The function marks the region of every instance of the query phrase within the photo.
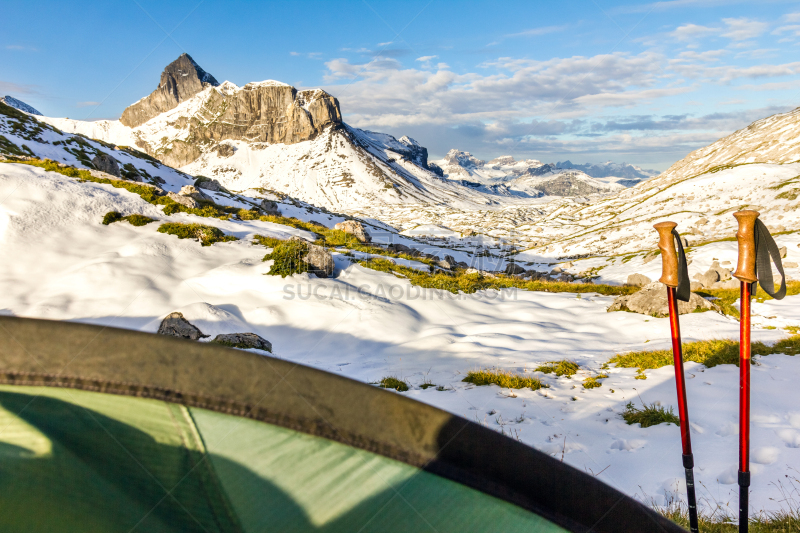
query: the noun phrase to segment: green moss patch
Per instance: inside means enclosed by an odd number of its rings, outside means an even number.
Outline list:
[[[601,374],[589,377],[583,380],[583,385],[584,389],[590,389],[602,387],[602,383],[598,380],[608,378],[608,374]]]
[[[654,403],[641,409],[636,408],[631,401],[626,406],[625,411],[621,414],[627,424],[632,425],[638,423],[644,428],[664,423],[680,425],[680,420],[674,413],[671,407],[668,410]]]
[[[158,232],[176,236],[180,239],[190,238],[199,240],[202,246],[209,246],[217,242],[225,242],[239,240],[231,235],[227,235],[219,229],[215,227],[193,223],[194,224],[178,223],[164,223],[158,228]]]
[[[534,370],[545,373],[554,373],[558,376],[572,377],[579,369],[579,365],[574,362],[566,360],[549,362],[539,366]]]
[[[708,340],[686,343],[682,343],[683,360],[700,363],[709,368],[722,364],[739,364],[739,342],[731,340]],[[645,369],[655,369],[674,364],[672,349],[664,350],[640,351],[619,354],[610,359],[608,363],[615,363],[617,367],[628,368],[638,368],[641,376]],[[793,335],[770,346],[758,341],[751,343],[751,352],[753,356],[758,355],[762,356],[779,353],[793,356],[800,353],[800,335]]]
[[[401,392],[405,392],[409,390],[408,384],[401,380],[395,377],[385,377],[381,379],[378,385],[382,388],[392,389]]]
[[[470,371],[462,381],[481,386],[494,384],[504,388],[520,389],[525,388],[536,390],[543,388],[548,388],[548,386],[542,383],[539,379],[521,374],[500,370],[478,370],[474,371]]]
[[[308,253],[308,243],[298,240],[289,240],[287,241],[280,241],[274,244],[272,252],[264,256],[263,261],[273,260],[273,264],[267,274],[270,275],[279,275],[283,278],[294,274],[308,272],[310,265],[301,259]]]
[[[134,226],[143,226],[156,220],[146,216],[138,214],[134,214],[126,216],[122,216],[121,213],[115,211],[107,212],[102,221],[102,224],[107,225],[120,221],[127,221]]]

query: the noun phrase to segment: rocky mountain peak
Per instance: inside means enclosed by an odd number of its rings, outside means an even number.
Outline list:
[[[154,92],[125,109],[120,119],[121,124],[130,127],[136,127],[164,112],[172,109],[209,86],[220,86],[219,82],[210,74],[200,67],[188,54],[184,53],[166,67],[161,74],[159,85]]]
[[[19,110],[29,114],[41,116],[43,114],[31,106],[17,99],[7,95],[8,96],[0,97],[0,102],[1,102],[11,107]]]
[[[506,156],[501,156],[493,159],[488,162],[490,166],[496,165],[505,166],[510,166],[515,164],[516,162],[513,156],[509,155],[504,155]]]
[[[451,149],[442,160],[449,164],[464,167],[480,167],[487,163],[483,160],[475,158],[470,152],[466,152],[455,149]]]

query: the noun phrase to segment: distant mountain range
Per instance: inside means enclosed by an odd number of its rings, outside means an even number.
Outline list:
[[[659,174],[658,171],[645,169],[625,163],[615,163],[610,161],[599,164],[574,164],[569,161],[545,164],[535,159],[515,160],[513,156],[508,155],[499,157],[487,162],[474,157],[471,153],[453,149],[442,159],[431,163],[442,169],[443,175],[451,179],[466,179],[487,185],[509,182],[523,176],[543,176],[554,175],[567,171],[573,171],[571,175],[578,175],[597,180],[607,185],[616,184],[626,187],[630,187]]]

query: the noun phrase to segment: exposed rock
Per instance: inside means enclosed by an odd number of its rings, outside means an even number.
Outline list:
[[[517,275],[522,274],[526,272],[524,268],[519,265],[515,263],[508,263],[505,269],[505,273],[508,275]]]
[[[726,281],[731,279],[731,271],[728,269],[720,266],[719,262],[715,260],[711,265],[710,270],[716,271],[719,276],[719,281]]]
[[[195,187],[211,191],[218,192],[224,189],[223,188],[217,179],[198,179],[195,183]]]
[[[120,167],[116,159],[104,153],[100,153],[94,157],[92,161],[93,166],[98,170],[117,177],[121,177]]]
[[[31,106],[19,100],[8,95],[0,97],[0,102],[1,102],[11,107],[19,110],[29,114],[42,116],[42,113],[37,110]]]
[[[455,263],[450,263],[449,261],[445,260],[440,260],[436,262],[437,266],[443,269],[448,270],[452,269]]]
[[[99,179],[120,180],[121,178],[117,176],[95,169],[88,170],[92,176]]]
[[[208,337],[208,335],[203,334],[198,328],[185,319],[181,312],[173,312],[166,316],[162,321],[156,334],[171,336],[193,340]]]
[[[461,232],[462,237],[466,237],[475,236],[476,234],[477,233],[473,230],[471,229],[467,229]]]
[[[187,185],[183,186],[178,194],[185,197],[189,197],[195,200],[200,201],[211,201],[211,198],[193,185]]]
[[[268,215],[280,216],[281,213],[276,202],[267,199],[263,199],[259,206],[261,211]]]
[[[255,333],[231,333],[229,334],[219,334],[210,342],[243,349],[256,349],[272,353],[272,346],[270,342]]]
[[[651,262],[661,255],[660,254],[659,252],[650,252],[643,257],[643,264],[647,264]]]
[[[236,151],[235,147],[231,145],[226,143],[221,143],[223,144],[219,144],[211,150],[215,152],[221,157],[226,158],[234,155]]]
[[[170,191],[167,194],[168,197],[174,201],[186,207],[194,209],[199,207],[200,204],[193,198],[189,196],[184,196]]]
[[[783,246],[779,248],[780,257],[782,258],[786,258],[787,254],[787,247],[785,246]]]
[[[528,185],[532,186],[548,195],[559,196],[582,196],[594,194],[601,194],[613,191],[614,187],[586,176],[585,178],[578,172],[571,172],[567,171],[557,175],[556,177],[544,179],[540,181],[531,181]],[[531,175],[544,171],[544,167],[549,167],[549,164],[542,167],[531,170]],[[548,173],[553,169],[547,169]]]
[[[798,267],[798,263],[796,262],[784,262],[783,265],[786,268],[796,268]]]
[[[346,220],[335,225],[335,229],[343,231],[346,233],[354,235],[360,243],[367,243],[371,242],[371,238],[360,222],[353,220]]]
[[[309,264],[309,272],[315,274],[317,277],[324,278],[330,277],[333,273],[335,264],[331,255],[324,247],[308,243],[308,254],[303,259],[303,261]]]
[[[465,269],[469,268],[469,264],[468,264],[465,262],[458,262],[457,264],[456,262],[456,267],[463,269]]]
[[[653,282],[632,295],[619,296],[608,309],[609,312],[616,311],[630,311],[656,317],[665,317],[669,314],[667,298],[667,292],[664,285],[659,282]],[[696,294],[692,293],[689,302],[678,302],[678,308],[679,314],[688,314],[698,309],[705,310],[719,310],[715,305]]]
[[[216,79],[201,68],[189,55],[184,53],[177,59],[168,65],[162,72],[158,88],[154,92],[125,109],[120,119],[121,124],[130,127],[136,127],[146,122],[157,115],[175,108],[180,103],[190,98],[207,87],[220,85]]]
[[[690,283],[690,290],[694,292],[695,291],[702,290],[704,287],[702,283],[695,281],[691,282]]]
[[[559,274],[563,272],[563,270],[561,267],[557,266],[551,270],[550,273],[551,274]]]
[[[444,261],[448,262],[451,266],[451,267],[457,264],[457,262],[453,256],[448,254],[444,256]]]
[[[639,273],[635,273],[628,276],[626,284],[627,285],[639,287],[643,287],[652,283],[652,280],[647,276]]]

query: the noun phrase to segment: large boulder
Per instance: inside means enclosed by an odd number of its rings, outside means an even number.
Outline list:
[[[204,189],[209,191],[218,192],[224,189],[217,179],[199,179],[195,182],[195,186],[200,189]]]
[[[99,153],[93,158],[92,163],[97,170],[110,174],[119,178],[121,175],[119,164],[117,160],[109,155],[104,153]]]
[[[335,264],[331,255],[324,247],[308,243],[308,252],[302,260],[309,264],[309,273],[313,273],[318,277],[325,278],[330,277],[333,273]]]
[[[184,196],[192,198],[198,201],[211,201],[211,198],[196,187],[192,185],[183,186],[178,194]]]
[[[659,282],[653,282],[634,294],[618,297],[608,309],[609,312],[616,311],[629,311],[656,317],[665,317],[669,315],[667,292],[664,285]],[[678,302],[678,308],[679,314],[686,314],[701,310],[718,310],[718,307],[695,293],[691,293],[690,302]]]
[[[231,333],[229,334],[219,334],[210,342],[227,346],[244,349],[256,349],[272,353],[272,346],[270,342],[254,333]]]
[[[179,312],[173,312],[166,316],[162,321],[156,334],[171,336],[193,340],[204,338],[209,336],[202,333],[197,327],[192,324]]]
[[[343,231],[346,233],[354,235],[361,243],[367,243],[371,242],[371,238],[360,222],[353,220],[346,220],[335,225],[335,229]]]
[[[645,275],[637,273],[635,273],[628,276],[627,280],[626,285],[639,287],[643,287],[652,283],[651,279]]]

